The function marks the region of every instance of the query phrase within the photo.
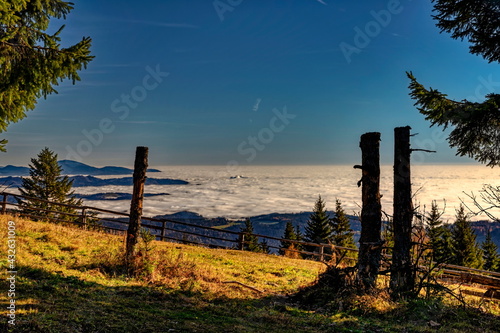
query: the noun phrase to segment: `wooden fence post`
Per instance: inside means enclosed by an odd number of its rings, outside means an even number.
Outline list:
[[[129,224],[127,232],[126,255],[127,264],[131,263],[135,254],[135,248],[138,241],[141,225],[141,221],[143,206],[144,186],[146,178],[146,172],[148,165],[148,147],[137,147],[134,166],[133,183],[133,191],[131,203]]]
[[[2,214],[5,215],[6,213],[7,196],[7,195],[8,194],[3,194],[2,209]]]
[[[395,138],[394,149],[394,189],[393,212],[394,244],[391,269],[390,288],[393,297],[401,297],[413,290],[415,278],[411,262],[411,240],[413,213],[413,209],[411,185],[410,157],[411,153],[410,142],[410,126],[400,127],[394,129]]]
[[[166,221],[162,221],[161,239],[161,241],[165,241],[166,233]]]
[[[245,235],[244,233],[240,233],[239,236],[239,250],[244,250],[245,239]]]
[[[376,282],[380,266],[382,245],[381,234],[381,214],[380,191],[380,167],[379,163],[380,157],[379,153],[380,137],[380,133],[376,132],[365,133],[361,136],[360,145],[362,152],[362,165],[357,165],[353,168],[358,168],[362,170],[362,195],[361,230],[360,243],[357,267],[358,268],[357,279],[358,283],[366,290],[372,289],[376,286]]]
[[[83,229],[86,230],[87,230],[87,222],[86,211],[86,207],[83,207],[82,210],[82,221]]]

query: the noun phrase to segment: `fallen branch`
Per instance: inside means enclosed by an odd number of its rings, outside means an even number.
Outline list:
[[[265,292],[253,287],[237,281],[226,281],[221,283],[227,284],[234,283],[232,284],[237,284],[239,285],[247,288],[257,292],[259,293],[263,293]]]

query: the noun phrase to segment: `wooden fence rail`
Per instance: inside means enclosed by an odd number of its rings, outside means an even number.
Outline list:
[[[45,200],[7,192],[1,192],[2,198],[1,206],[3,214],[10,213],[35,219],[48,220],[60,223],[78,225],[86,229],[89,225],[88,221],[93,218],[98,219],[100,223],[92,226],[96,229],[107,232],[120,233],[126,233],[129,214],[90,206],[79,206],[56,203]],[[221,229],[180,221],[147,217],[143,216],[141,226],[148,230],[159,240],[167,240],[219,248],[242,249],[244,245],[249,243],[244,238],[245,233]],[[266,235],[254,234],[257,238],[277,242],[286,242],[292,244],[318,248],[314,252],[290,249],[289,252],[294,252],[311,257],[316,257],[322,261],[332,257],[334,250],[356,252],[356,249],[335,246],[331,244],[322,244],[283,239]],[[52,209],[34,208],[29,212],[23,211],[19,200],[24,200],[50,204]],[[54,206],[69,208],[82,212],[78,214],[66,213],[62,211],[54,210]],[[231,247],[207,242],[206,240],[213,240],[233,244]],[[109,215],[97,218],[88,212],[97,213],[103,213]],[[268,244],[269,249],[280,250],[279,246]],[[76,218],[74,219],[65,219],[57,217],[58,215]],[[175,227],[187,227],[191,230],[177,229]],[[38,210],[41,214],[32,214],[34,210]],[[9,201],[9,197],[14,198],[14,202]],[[185,236],[195,236],[194,240]],[[208,230],[211,234],[201,233]],[[182,235],[175,238],[176,233]],[[355,260],[347,256],[345,259]],[[166,226],[169,222],[173,227]],[[47,213],[54,214],[46,216]],[[124,219],[116,218],[117,216]]]
[[[86,229],[90,227],[89,220],[99,220],[99,224],[93,224],[93,229],[111,233],[126,233],[129,214],[90,206],[78,206],[56,203],[49,201],[6,192],[0,192],[3,199],[1,203],[1,213],[28,217],[34,219],[47,220],[65,224],[74,224]],[[235,249],[243,249],[244,245],[248,243],[245,239],[245,233],[198,225],[192,223],[167,219],[152,218],[143,216],[141,225],[155,235],[158,240],[179,242],[216,248]],[[304,247],[313,247],[318,248],[313,252],[288,248],[287,251],[304,255],[310,258],[315,257],[321,261],[327,261],[340,252],[344,253],[344,260],[355,261],[356,258],[345,256],[346,253],[357,253],[358,249],[349,248],[327,244],[312,243],[301,241],[284,239],[258,234],[252,234],[258,238],[278,242],[284,242]],[[467,282],[480,284],[500,289],[500,273],[447,264],[438,265],[443,275]],[[52,204],[52,209],[30,208],[30,212],[24,212],[18,200],[30,200]],[[54,205],[74,209],[81,212],[80,214],[72,214],[54,210]],[[207,240],[215,240],[233,245],[229,246],[207,242]],[[175,229],[175,226],[192,228],[189,230]],[[281,246],[269,245],[269,248],[279,250]],[[59,217],[70,216],[76,218],[70,220]],[[96,217],[98,213],[108,214],[108,216]],[[203,234],[202,231],[206,231],[220,235]],[[46,216],[42,213],[51,213],[57,216]],[[40,211],[41,215],[33,214],[35,210]],[[9,201],[9,197],[15,198],[15,202]],[[188,236],[195,236],[191,240]],[[233,238],[225,238],[224,235]],[[123,219],[116,218],[117,215]],[[180,234],[177,238],[175,234]],[[102,224],[107,222],[107,225]]]

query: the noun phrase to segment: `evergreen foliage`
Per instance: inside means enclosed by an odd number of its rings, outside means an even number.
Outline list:
[[[310,217],[305,228],[305,233],[304,237],[307,242],[316,243],[329,243],[332,238],[332,228],[329,215],[326,213],[325,203],[320,195],[315,204],[313,212]]]
[[[451,260],[452,254],[451,232],[449,228],[443,224],[441,218],[444,212],[445,211],[440,211],[436,201],[432,201],[431,210],[425,217],[427,235],[429,239],[428,243],[432,251],[432,260],[441,263],[445,263]]]
[[[310,216],[305,229],[304,239],[306,242],[320,244],[328,244],[332,243],[333,230],[330,217],[325,208],[325,203],[320,194],[314,206],[313,212]],[[306,244],[305,249],[308,252],[319,252],[321,248],[314,246],[307,246]],[[331,254],[334,252],[329,248],[323,248],[323,254]],[[314,259],[318,259],[318,257],[313,257]],[[319,259],[322,260],[321,256]]]
[[[437,125],[442,126],[445,130],[449,125],[454,127],[451,131],[448,137],[449,146],[457,148],[457,155],[471,157],[482,163],[486,163],[489,166],[495,166],[500,165],[500,130],[500,94],[490,94],[486,96],[486,100],[481,103],[472,102],[465,100],[458,102],[446,98],[447,95],[431,88],[427,89],[416,80],[412,73],[406,73],[411,81],[409,87],[411,91],[410,95],[416,102],[417,109],[431,122],[431,126]]]
[[[354,240],[354,234],[351,228],[350,221],[346,215],[340,200],[336,199],[335,217],[331,219],[332,231],[332,241],[334,245],[351,248],[356,248]]]
[[[466,39],[471,43],[470,49],[470,53],[480,55],[490,62],[496,61],[500,61],[500,37],[497,32],[500,27],[500,5],[499,1],[491,0],[433,0],[435,3],[434,10],[437,14],[432,16],[437,21],[436,25],[443,32],[451,33],[452,38],[461,40]]]
[[[297,236],[295,230],[292,223],[289,220],[286,224],[284,233],[282,239],[280,249],[279,251],[280,255],[286,255],[291,252],[286,250],[288,250],[292,248],[295,249],[294,244],[283,240],[297,240]]]
[[[383,253],[386,255],[392,255],[392,250],[394,246],[394,233],[393,220],[392,216],[387,216],[387,221],[383,222],[382,225],[382,238],[384,241],[384,246]]]
[[[294,258],[302,258],[301,254],[294,251],[301,251],[302,249],[301,244],[293,243],[284,240],[302,241],[302,235],[298,226],[294,229],[292,222],[288,221],[286,224],[280,247],[279,254],[287,257]]]
[[[53,34],[47,34],[47,30],[51,19],[65,19],[73,8],[73,3],[59,0],[21,0],[4,2],[0,3],[0,133],[5,132],[10,123],[14,123],[24,118],[27,111],[34,109],[38,98],[57,92],[54,87],[58,85],[63,79],[70,79],[74,84],[79,78],[78,71],[85,67],[94,58],[90,54],[91,39],[87,36],[74,45],[64,48],[60,44],[61,40],[60,35],[64,26]],[[6,139],[0,141],[0,150],[5,150]]]
[[[410,80],[410,95],[416,102],[415,104],[420,112],[430,121],[432,126],[437,124],[445,129],[449,126],[454,126],[448,137],[449,145],[457,148],[457,155],[468,156],[493,167],[500,164],[500,114],[499,110],[500,102],[500,95],[491,93],[485,96],[485,101],[481,103],[464,100],[460,102],[448,99],[446,94],[432,88],[427,89],[417,81],[410,71],[407,75]],[[500,62],[500,38],[498,32],[500,28],[500,5],[498,1],[486,0],[463,0],[459,1],[441,0],[433,0],[436,24],[443,32],[451,33],[451,37],[455,39],[467,39],[471,43],[470,52],[482,56],[489,61]]]
[[[57,161],[57,155],[46,147],[36,157],[31,159],[30,170],[30,176],[22,179],[22,185],[19,189],[22,195],[62,204],[80,206],[82,203],[81,199],[76,199],[72,190],[73,181],[66,176],[61,176],[62,168]],[[65,214],[76,214],[78,213],[74,208],[57,205],[53,203],[26,199],[17,199],[21,206],[23,213],[36,215],[51,219],[57,219],[73,221],[78,218]]]
[[[261,252],[267,254],[271,253],[270,252],[270,248],[269,245],[267,241],[267,239],[264,239],[259,243],[260,251],[257,252]]]
[[[493,271],[497,271],[500,267],[500,257],[498,253],[498,247],[493,241],[491,237],[491,231],[489,227],[485,239],[481,246],[483,253],[483,258],[484,262],[483,267],[484,270]]]
[[[256,252],[262,252],[262,248],[260,243],[259,245],[258,237],[254,235],[254,228],[252,223],[250,219],[248,218],[246,219],[245,220],[245,225],[241,230],[242,233],[244,233],[244,239],[243,250],[247,251]]]
[[[482,256],[482,252],[476,240],[476,236],[473,231],[463,206],[461,205],[457,212],[455,222],[451,231],[451,238],[453,251],[453,255],[451,259],[451,264],[473,268],[481,268],[483,264]]]

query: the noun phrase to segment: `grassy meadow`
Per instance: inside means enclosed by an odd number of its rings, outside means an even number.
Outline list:
[[[469,306],[464,307],[451,298],[392,303],[384,293],[347,300],[332,300],[331,306],[319,308],[306,308],[294,302],[291,296],[302,287],[312,284],[326,266],[322,263],[233,250],[219,250],[173,243],[161,242],[140,243],[137,261],[138,275],[129,277],[121,259],[124,249],[124,237],[46,223],[0,216],[0,236],[7,240],[9,219],[16,222],[16,326],[8,325],[7,241],[3,241],[0,250],[3,290],[0,296],[2,319],[0,326],[1,332],[171,332],[429,332],[463,332],[469,330],[498,333],[500,308],[497,303],[474,298],[468,300]]]

